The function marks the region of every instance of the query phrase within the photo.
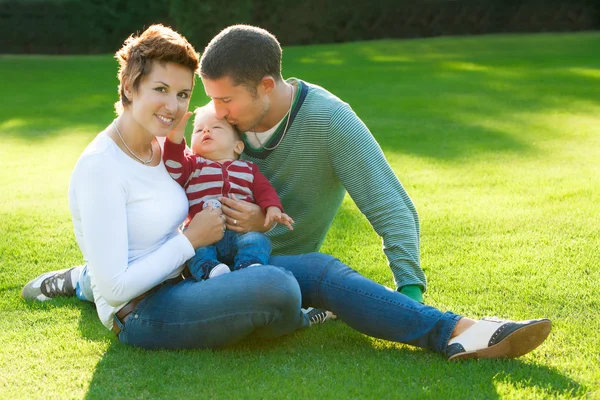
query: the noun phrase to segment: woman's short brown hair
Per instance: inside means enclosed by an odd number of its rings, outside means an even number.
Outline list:
[[[120,66],[118,73],[119,85],[119,100],[115,105],[116,113],[120,114],[125,107],[132,103],[126,96],[124,89],[126,85],[136,91],[142,78],[150,74],[153,60],[163,63],[172,62],[189,68],[193,73],[197,72],[199,61],[199,55],[188,41],[181,35],[170,28],[159,24],[151,26],[138,36],[132,35],[126,39],[122,48],[115,53],[115,57],[118,61]]]

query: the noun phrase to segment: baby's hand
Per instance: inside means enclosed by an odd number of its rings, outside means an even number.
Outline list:
[[[293,230],[292,224],[294,224],[293,219],[286,214],[281,212],[281,210],[277,207],[272,206],[267,208],[267,211],[265,219],[265,226],[270,226],[274,222],[280,223],[285,225],[291,230]]]
[[[174,143],[179,144],[183,141],[184,137],[185,131],[186,126],[189,119],[194,113],[187,111],[177,125],[168,133],[167,137],[170,141]]]

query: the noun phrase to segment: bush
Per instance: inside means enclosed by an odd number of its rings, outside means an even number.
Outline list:
[[[0,0],[0,35],[3,39],[0,46],[0,53],[103,53],[116,51],[132,32],[142,30],[152,23],[160,22],[170,25],[171,21],[168,12],[168,0],[130,0],[126,1],[116,0]]]
[[[253,0],[239,0],[235,2],[235,6],[224,6],[223,1],[207,0],[208,1],[182,0],[171,0],[170,13],[173,17],[174,25],[178,31],[184,35],[197,50],[202,51],[211,39],[224,28],[230,25],[237,24],[253,24],[255,20],[252,15],[253,7]]]
[[[268,0],[243,1],[232,7],[219,7],[221,2],[214,0],[174,0],[171,13],[179,30],[200,49],[221,29],[233,23],[248,23],[262,27],[274,33],[283,45],[338,42],[384,38],[409,38],[445,35],[463,35],[489,33],[563,31],[591,30],[600,28],[600,4],[593,0],[392,0],[381,0],[346,2],[334,2],[330,0],[281,0],[276,2]]]
[[[232,24],[243,23],[260,26],[274,33],[283,45],[339,42],[385,38],[408,38],[447,35],[464,35],[488,33],[566,31],[600,29],[600,1],[589,0],[379,0],[344,2],[335,2],[331,0],[239,0],[234,4],[213,0],[0,0],[0,53],[86,53],[115,52],[129,34],[143,29],[153,23],[161,23],[171,26],[187,37],[198,50],[202,50],[209,40],[222,29]]]

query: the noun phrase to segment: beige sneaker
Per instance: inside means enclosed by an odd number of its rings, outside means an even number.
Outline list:
[[[543,343],[550,333],[552,324],[549,319],[543,319],[520,321],[501,320],[494,317],[485,317],[456,337],[449,341],[446,351],[447,360],[456,360],[474,358],[516,358],[533,350]]]

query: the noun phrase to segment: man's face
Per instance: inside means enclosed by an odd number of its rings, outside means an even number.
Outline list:
[[[257,87],[257,91],[256,95],[249,91],[247,87],[243,85],[234,86],[229,76],[213,80],[202,78],[203,85],[206,93],[213,101],[217,118],[220,119],[226,119],[231,125],[235,125],[240,132],[245,132],[255,130],[269,111],[270,107],[270,100],[260,84]]]

